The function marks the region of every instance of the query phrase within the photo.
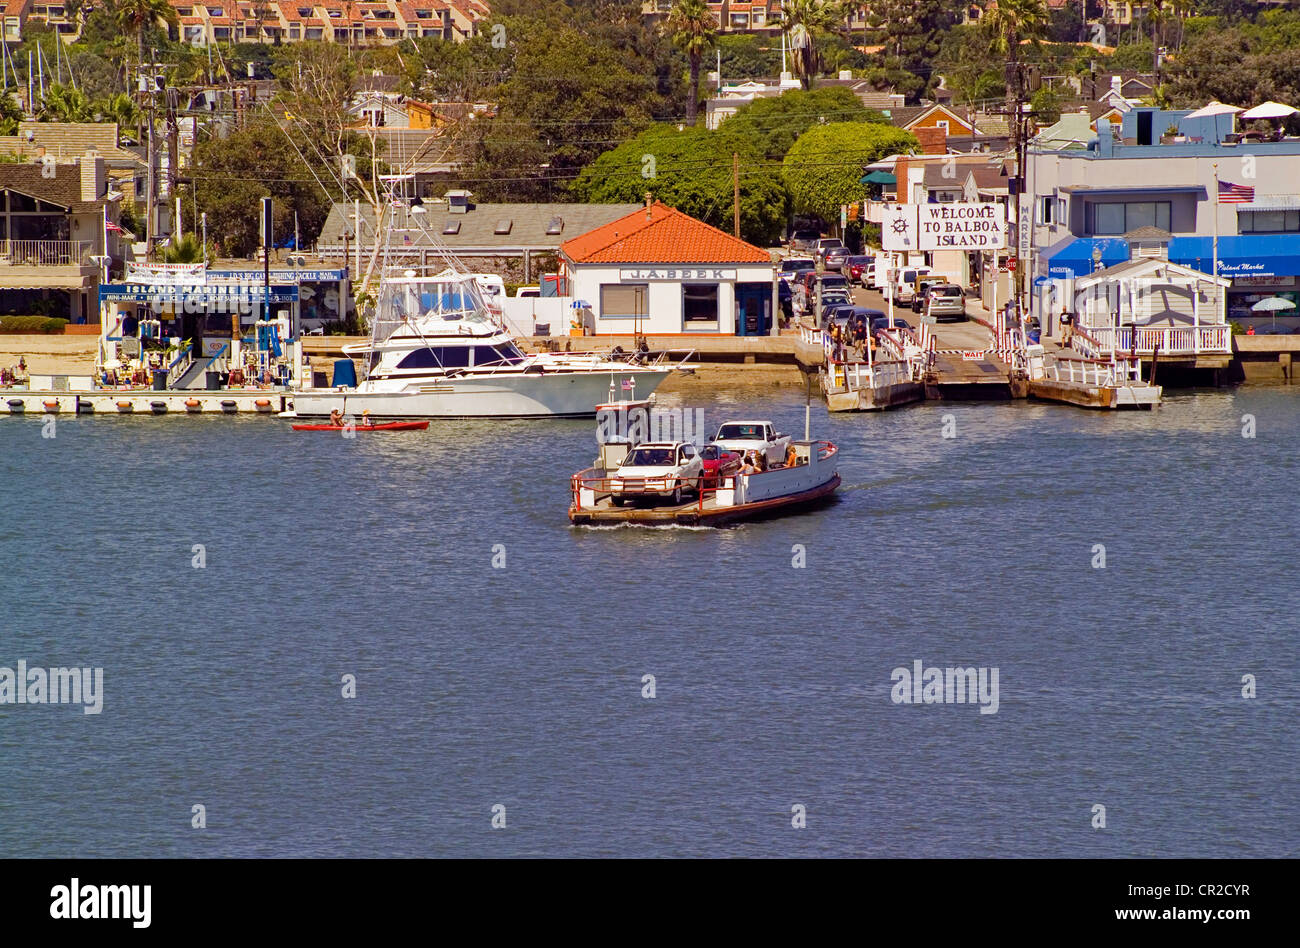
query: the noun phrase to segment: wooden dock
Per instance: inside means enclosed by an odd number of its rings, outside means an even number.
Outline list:
[[[1141,376],[1141,363],[1139,358],[1092,359],[1064,350],[1046,352],[1042,346],[1032,346],[1028,352],[1028,395],[1038,399],[1062,402],[1080,407],[1099,409],[1153,408],[1160,403],[1162,391],[1160,386],[1144,381]]]

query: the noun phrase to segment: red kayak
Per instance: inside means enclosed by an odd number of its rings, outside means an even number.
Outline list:
[[[392,431],[425,430],[429,425],[429,421],[406,421],[402,422],[377,423],[372,425],[355,424],[351,427],[357,432],[370,431]],[[292,424],[293,430],[306,431],[343,431],[348,426],[342,426],[330,424]]]

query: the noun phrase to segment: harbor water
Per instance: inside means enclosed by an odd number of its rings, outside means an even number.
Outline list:
[[[1248,388],[1172,395],[1153,413],[1099,413],[1026,402],[921,405],[885,414],[831,416],[814,403],[813,433],[839,443],[843,484],[835,503],[802,515],[723,529],[581,529],[567,525],[568,478],[596,455],[593,422],[436,422],[425,432],[356,436],[294,432],[278,418],[59,418],[51,431],[38,416],[0,419],[0,666],[103,668],[102,711],[52,704],[0,704],[0,854],[8,856],[1086,856],[1296,856],[1300,849],[1296,444],[1300,444],[1300,391]],[[932,666],[998,669],[998,703],[896,703],[894,669]],[[749,387],[697,405],[665,395],[663,407],[703,408],[706,423],[772,417],[785,432],[803,431],[803,390]]]

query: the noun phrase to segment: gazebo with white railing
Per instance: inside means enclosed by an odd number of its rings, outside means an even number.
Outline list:
[[[1232,281],[1161,259],[1138,259],[1100,270],[1074,281],[1075,324],[1083,330],[1089,345],[1098,351],[1089,355],[1104,357],[1113,352],[1130,352],[1147,357],[1158,350],[1162,357],[1188,357],[1229,354],[1232,350],[1231,332],[1225,316],[1226,289]]]

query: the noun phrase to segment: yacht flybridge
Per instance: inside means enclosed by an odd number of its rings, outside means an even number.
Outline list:
[[[407,268],[391,275],[386,267],[371,324],[371,338],[367,343],[345,347],[344,354],[361,359],[366,368],[364,379],[355,386],[299,391],[293,405],[298,416],[324,416],[335,410],[356,416],[367,409],[373,417],[437,417],[448,418],[565,416],[590,417],[612,386],[641,397],[651,394],[674,367],[663,361],[648,364],[591,353],[523,353],[496,314],[486,304],[475,276],[452,268],[427,277]]]

